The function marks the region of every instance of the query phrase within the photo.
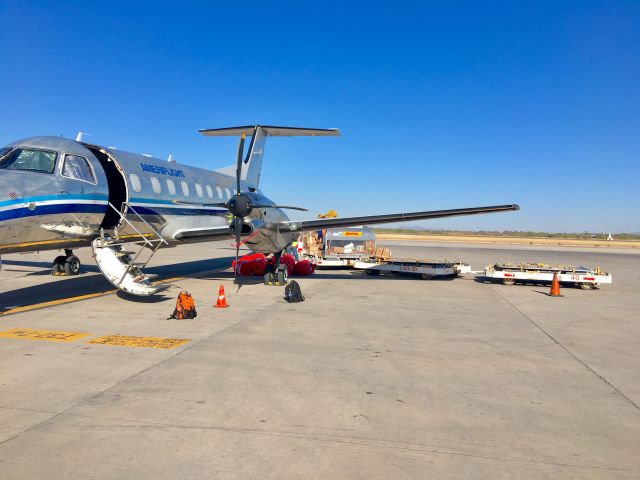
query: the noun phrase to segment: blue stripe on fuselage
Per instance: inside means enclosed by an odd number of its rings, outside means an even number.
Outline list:
[[[90,204],[68,203],[66,204],[61,204],[45,205],[37,206],[33,211],[26,207],[18,208],[4,211],[0,211],[0,221],[44,215],[60,214],[65,213],[104,213],[106,210],[106,204]]]
[[[106,211],[108,196],[99,194],[78,194],[74,195],[45,195],[26,197],[0,202],[0,208],[14,206],[17,208],[10,208],[0,212],[0,221],[33,216],[69,213],[102,213]],[[132,205],[131,207],[140,215],[193,215],[212,216],[225,215],[229,212],[223,209],[205,208],[195,208],[187,206],[179,206],[168,200],[134,198],[130,202],[166,205],[168,207]],[[37,205],[35,209],[31,210],[25,206],[17,206],[32,203],[43,202],[46,201],[64,201],[64,203],[48,205]],[[104,204],[90,204],[74,202],[84,200],[104,200]],[[171,204],[172,208],[168,208]]]
[[[46,201],[57,200],[69,201],[72,200],[101,200],[105,201],[105,206],[108,199],[107,195],[101,194],[67,194],[63,195],[43,195],[19,198],[12,200],[0,201],[0,208],[17,204],[26,203]]]

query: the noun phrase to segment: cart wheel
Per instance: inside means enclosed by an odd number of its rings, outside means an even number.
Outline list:
[[[374,276],[380,274],[380,271],[376,269],[368,268],[364,270],[366,275]]]
[[[591,289],[595,290],[599,289],[599,285],[596,283],[592,283],[594,284],[590,284]]]
[[[584,290],[588,290],[592,288],[590,283],[577,283],[578,287]]]
[[[429,280],[433,278],[434,276],[430,274],[424,273],[423,273],[420,275],[421,279],[425,280]]]
[[[515,285],[515,280],[513,279],[503,279],[502,283],[505,285]]]

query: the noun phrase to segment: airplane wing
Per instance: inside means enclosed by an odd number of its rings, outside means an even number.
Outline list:
[[[517,204],[506,205],[492,206],[443,210],[403,213],[380,215],[353,217],[311,220],[307,221],[286,221],[278,224],[278,230],[281,232],[290,232],[307,231],[319,229],[343,227],[359,225],[366,225],[388,223],[412,220],[421,220],[457,216],[480,214],[495,212],[520,210]]]

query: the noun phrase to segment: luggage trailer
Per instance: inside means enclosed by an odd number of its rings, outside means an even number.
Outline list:
[[[423,279],[452,279],[460,275],[471,271],[470,265],[458,262],[420,260],[408,259],[394,259],[382,262],[366,261],[357,261],[353,264],[354,269],[363,270],[368,275],[380,275],[381,273],[400,274],[419,277]]]
[[[557,273],[559,282],[566,284],[573,284],[578,287],[584,289],[597,289],[599,284],[608,284],[612,283],[612,278],[611,274],[604,272],[598,267],[593,268],[568,266],[564,265],[548,265],[540,263],[536,264],[532,263],[510,263],[502,264],[496,263],[485,268],[484,275],[485,279],[491,279],[499,281],[506,285],[514,285],[516,282],[521,283],[548,283],[552,282],[554,273]]]

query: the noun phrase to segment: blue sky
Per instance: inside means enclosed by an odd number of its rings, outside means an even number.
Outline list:
[[[4,0],[0,5],[0,96],[3,114],[0,118],[0,144],[31,135],[47,134],[74,137],[78,130],[92,133],[92,142],[165,158],[171,153],[183,163],[215,169],[234,162],[235,140],[205,138],[196,133],[198,129],[258,123],[281,125],[341,128],[342,138],[272,138],[268,142],[261,188],[277,202],[305,206],[314,214],[333,208],[343,216],[513,203],[522,205],[519,212],[417,223],[435,228],[573,231],[640,231],[640,4],[636,2],[476,2],[180,2],[38,2]]]

